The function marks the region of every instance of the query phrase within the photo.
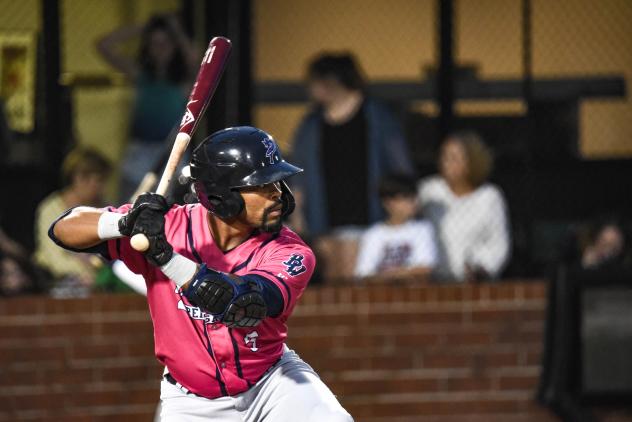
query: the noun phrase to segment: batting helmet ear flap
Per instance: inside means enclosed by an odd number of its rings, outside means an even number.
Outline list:
[[[209,196],[209,202],[210,206],[209,210],[220,218],[225,219],[229,219],[238,216],[243,210],[245,206],[244,201],[240,193],[235,190],[228,190],[225,195],[219,196],[213,195]]]
[[[295,200],[290,188],[289,187],[286,182],[282,180],[280,183],[282,193],[281,197],[282,205],[282,217],[288,216],[294,211],[295,207]]]
[[[201,181],[194,181],[194,189],[201,204],[216,216],[223,219],[227,219],[235,217],[241,213],[245,205],[242,196],[238,191],[230,189],[222,189],[221,192],[216,192],[209,194],[204,183]]]

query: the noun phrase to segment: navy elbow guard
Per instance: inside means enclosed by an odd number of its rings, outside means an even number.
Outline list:
[[[208,268],[203,263],[184,293],[190,303],[210,313],[217,319],[229,327],[253,327],[257,325],[266,317],[267,311],[266,305],[263,295],[263,286],[255,279],[241,277],[216,271]]]

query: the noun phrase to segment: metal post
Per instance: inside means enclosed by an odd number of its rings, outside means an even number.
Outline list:
[[[439,20],[438,32],[439,48],[439,63],[437,100],[440,106],[439,125],[439,131],[440,139],[443,139],[452,130],[453,118],[454,87],[455,83],[454,79],[455,75],[454,68],[453,45],[453,0],[438,0]]]
[[[45,108],[43,132],[46,140],[44,147],[47,159],[45,160],[47,169],[56,174],[61,165],[66,148],[62,133],[63,129],[62,114],[62,88],[60,84],[60,17],[58,0],[41,0],[42,20],[43,55],[44,77],[44,104]],[[58,177],[51,177],[48,182],[51,189],[56,188]]]
[[[523,274],[529,268],[533,268],[534,254],[534,246],[531,234],[534,228],[533,213],[532,213],[535,184],[533,162],[533,144],[532,139],[537,130],[533,126],[532,106],[533,96],[532,53],[531,0],[522,0],[521,4],[522,8],[521,14],[522,26],[522,49],[523,69],[522,92],[523,100],[527,108],[525,129],[524,133],[526,145],[523,164],[524,168],[522,175],[522,196],[519,214],[522,220],[524,231],[527,235],[525,236],[523,245],[524,249],[522,264]]]
[[[251,109],[252,87],[250,48],[251,28],[250,22],[251,16],[251,0],[233,0],[231,1],[219,1],[206,3],[206,10],[208,38],[219,35],[223,35],[231,39],[233,48],[223,79],[217,90],[207,113],[209,132],[228,126],[234,126],[251,122]]]
[[[236,89],[239,95],[236,95],[235,116],[235,122],[242,124],[252,124],[252,118],[253,79],[252,70],[252,5],[251,0],[241,0],[238,4],[238,8],[234,12],[238,24],[234,31],[238,41],[236,47],[239,56],[239,60],[238,64],[239,70],[236,80]]]
[[[523,63],[523,98],[528,108],[533,98],[533,94],[532,90],[533,86],[532,81],[532,36],[531,13],[531,0],[522,0],[522,41]]]

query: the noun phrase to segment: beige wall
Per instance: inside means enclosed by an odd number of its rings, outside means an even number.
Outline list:
[[[254,74],[257,81],[284,80],[301,81],[307,61],[321,50],[349,50],[355,53],[369,79],[412,79],[421,77],[423,67],[436,64],[435,37],[435,0],[325,0],[316,2],[305,0],[258,0],[253,3]],[[573,0],[561,1],[533,0],[534,72],[536,77],[576,77],[584,75],[624,75],[629,84],[632,78],[632,2],[625,0]],[[521,51],[520,0],[456,0],[456,58],[459,63],[476,63],[482,78],[516,78],[521,76]],[[74,73],[113,73],[94,50],[95,40],[124,23],[142,21],[155,12],[176,10],[179,0],[65,0],[61,2],[63,24],[61,37],[64,43],[62,71]],[[118,160],[125,144],[131,89],[125,85],[110,89],[78,89],[74,98],[75,128],[80,142],[96,146],[114,160]],[[581,105],[581,150],[588,158],[632,157],[632,100],[624,99],[584,100]],[[271,131],[285,148],[297,123],[306,110],[304,105],[257,106],[254,111],[255,123]],[[40,0],[0,0],[0,30],[40,30]],[[459,101],[456,106],[457,112],[465,114],[490,114],[497,112],[524,113],[524,105],[519,101]],[[430,103],[425,108],[432,110],[437,108]]]
[[[532,7],[533,15],[533,71],[535,77],[554,78],[611,75],[623,75],[629,85],[632,81],[632,2],[625,0],[603,0],[599,2],[588,0],[557,1],[535,0]],[[515,78],[521,75],[521,51],[520,0],[459,0],[457,6],[458,38],[457,60],[462,63],[469,62],[478,63],[482,78]],[[632,100],[624,99],[585,99],[580,106],[580,149],[586,158],[632,157]],[[470,112],[478,112],[477,107],[469,106]]]
[[[40,0],[0,0],[0,31],[11,30],[29,30],[38,31],[41,25],[40,18]]]
[[[433,0],[409,1],[359,0],[314,2],[305,0],[259,0],[254,3],[255,76],[257,80],[301,80],[307,60],[321,50],[351,50],[356,54],[370,79],[412,79],[422,77],[422,67],[435,63],[435,4]],[[624,75],[628,84],[632,81],[632,3],[628,0],[569,0],[563,1],[533,0],[533,64],[535,77],[579,77],[587,75]],[[456,56],[458,64],[477,64],[481,78],[520,78],[522,73],[521,26],[521,0],[456,0],[455,4]],[[586,100],[581,103],[580,138],[581,152],[588,158],[632,157],[632,100],[625,99]],[[257,124],[270,130],[283,143],[289,139],[306,106],[292,105],[258,106],[254,114]],[[526,108],[519,100],[511,101],[458,101],[456,111],[463,114],[524,113]]]
[[[305,63],[316,54],[324,50],[350,50],[356,54],[368,76],[373,79],[391,79],[416,77],[422,65],[432,62],[434,55],[434,0],[320,0],[316,2],[309,0],[263,0],[254,2],[254,73],[257,80],[301,79]]]
[[[562,2],[539,0],[534,2],[534,69],[536,75],[547,76],[579,76],[586,75],[623,74],[626,79],[628,94],[632,86],[632,3],[627,0],[602,0],[598,2],[587,0],[574,0],[570,2]],[[621,156],[632,157],[632,101],[629,94],[625,99],[586,100],[581,105],[581,150],[587,157],[602,158]]]
[[[261,0],[253,2],[254,73],[256,80],[302,80],[306,63],[318,53],[327,50],[341,51],[348,50],[355,54],[369,79],[408,79],[418,77],[422,68],[433,63],[435,54],[434,0],[318,0]],[[289,139],[306,107],[293,105],[257,106],[254,111],[255,122],[272,133],[283,147],[288,147]]]

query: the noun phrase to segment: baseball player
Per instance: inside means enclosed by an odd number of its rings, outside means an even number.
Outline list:
[[[162,421],[325,421],[332,422],[353,420],[310,366],[284,344],[287,332],[286,322],[307,284],[314,269],[315,261],[312,251],[296,234],[282,224],[282,218],[293,212],[294,200],[285,179],[303,170],[284,161],[273,138],[264,131],[251,127],[237,127],[215,132],[194,150],[191,162],[191,174],[199,204],[169,207],[164,197],[149,193],[142,194],[133,205],[103,209],[80,207],[67,211],[52,224],[49,234],[57,244],[67,249],[103,254],[110,259],[120,259],[133,271],[144,276],[147,284],[147,297],[154,328],[156,358],[166,367],[161,385]],[[149,249],[142,254],[131,248],[129,237],[141,232],[149,239]]]

